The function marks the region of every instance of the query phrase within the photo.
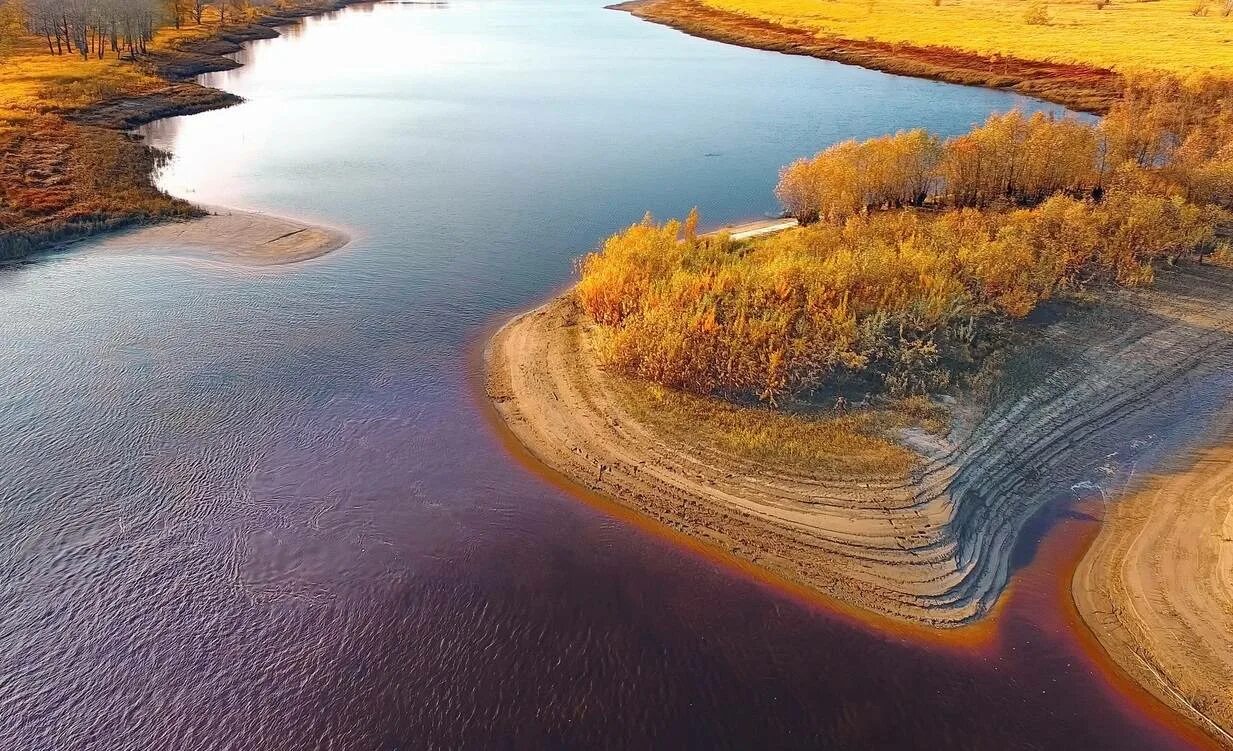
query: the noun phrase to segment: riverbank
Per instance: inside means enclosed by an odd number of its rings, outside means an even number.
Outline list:
[[[1187,454],[1178,461],[1178,469],[1149,478],[1136,490],[1107,504],[1099,535],[1076,570],[1071,589],[1076,607],[1105,650],[1122,669],[1167,704],[1196,723],[1226,745],[1233,748],[1233,636],[1233,447],[1227,415],[1213,445]]]
[[[355,0],[312,0],[259,10],[242,23],[206,23],[159,30],[146,53],[134,58],[80,59],[77,55],[53,56],[32,36],[7,60],[0,78],[0,260],[18,259],[62,243],[110,230],[204,216],[205,210],[161,192],[153,183],[153,173],[166,157],[127,131],[155,120],[232,106],[241,100],[234,95],[192,82],[196,75],[238,67],[232,55],[247,41],[279,36],[278,27],[352,4]]]
[[[837,443],[831,467],[811,462],[792,464],[749,454],[698,429],[697,414],[682,414],[653,391],[600,368],[595,327],[582,317],[568,294],[511,321],[495,335],[486,352],[488,394],[514,437],[536,458],[575,481],[690,536],[820,592],[874,613],[932,626],[954,627],[978,620],[991,609],[1012,576],[1012,552],[1027,521],[1083,475],[1105,480],[1109,453],[1135,454],[1134,441],[1186,412],[1172,396],[1181,381],[1233,363],[1233,343],[1225,332],[1232,324],[1233,274],[1212,267],[1192,267],[1167,274],[1153,289],[1121,290],[1093,310],[1071,307],[1056,322],[1035,327],[990,388],[987,402],[964,398],[949,407],[950,425],[918,427],[883,415],[872,422],[882,430],[863,443]],[[756,433],[761,411],[749,409],[741,416]]]
[[[1120,96],[1121,76],[1112,70],[1092,65],[1054,63],[1005,55],[993,56],[943,47],[883,42],[872,39],[846,38],[806,28],[784,25],[749,15],[725,11],[697,0],[633,0],[610,6],[651,22],[659,23],[702,38],[754,48],[819,58],[896,74],[960,84],[1006,89],[1082,111],[1104,113]]]

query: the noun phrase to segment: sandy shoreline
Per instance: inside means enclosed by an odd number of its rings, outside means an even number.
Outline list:
[[[274,266],[302,262],[319,257],[345,246],[351,239],[340,230],[262,213],[216,208],[209,215],[182,221],[167,221],[115,231],[92,241],[92,251],[112,255],[156,255],[221,261],[250,266]]]
[[[979,619],[991,609],[1012,576],[1011,554],[1021,529],[1042,506],[1068,491],[1078,477],[1107,478],[1109,454],[1131,455],[1136,440],[1186,412],[1188,406],[1176,399],[1179,382],[1233,363],[1233,312],[1225,312],[1233,295],[1233,274],[1212,268],[1194,268],[1172,273],[1152,290],[1127,291],[1109,304],[1048,326],[1000,386],[1001,399],[957,422],[949,437],[903,436],[920,460],[908,474],[850,479],[763,465],[721,452],[683,427],[676,432],[638,418],[620,378],[599,369],[590,328],[566,296],[515,318],[494,335],[486,352],[487,392],[512,435],[539,461],[577,482],[678,531],[801,584],[873,613],[932,626],[959,626]]]
[[[1132,492],[1107,504],[1099,535],[1078,566],[1072,584],[1072,595],[1078,610],[1110,657],[1139,683],[1229,747],[1233,747],[1233,569],[1233,422],[1227,414],[1213,444],[1186,454],[1177,470],[1150,477]]]

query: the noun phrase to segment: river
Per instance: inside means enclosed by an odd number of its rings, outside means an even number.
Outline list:
[[[1168,718],[1115,679],[1074,635],[1063,575],[1091,524],[1073,518],[1021,557],[1022,571],[992,635],[978,644],[921,644],[913,635],[867,627],[816,602],[748,575],[608,508],[574,498],[512,458],[475,387],[474,354],[493,323],[570,282],[571,259],[647,211],[666,218],[700,207],[706,225],[756,218],[777,208],[771,191],[779,165],[835,142],[921,126],[950,135],[997,110],[1055,108],[1005,93],[929,82],[703,41],[602,8],[598,0],[453,1],[364,5],[305,22],[241,52],[242,68],[203,79],[249,100],[230,109],[154,123],[145,134],[176,155],[159,179],[166,190],[191,200],[307,218],[346,228],[356,239],[340,252],[299,266],[261,270],[173,258],[100,256],[85,243],[72,252],[1,269],[0,470],[0,747],[7,749],[348,749],[628,747],[775,748],[1185,748]]]

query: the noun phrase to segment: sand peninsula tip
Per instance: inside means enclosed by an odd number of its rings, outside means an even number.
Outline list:
[[[495,334],[486,351],[487,393],[511,432],[541,462],[577,482],[703,542],[867,611],[911,622],[950,628],[969,623],[988,613],[1013,575],[1012,553],[1028,521],[1082,477],[1094,486],[1115,480],[1109,454],[1134,455],[1138,441],[1187,409],[1178,399],[1184,382],[1233,365],[1233,273],[1212,267],[1193,267],[1168,273],[1151,289],[1124,289],[1094,310],[1077,310],[1048,325],[1008,363],[987,404],[954,404],[952,426],[942,436],[905,428],[898,439],[915,456],[907,471],[855,478],[771,464],[727,451],[687,424],[676,424],[637,402],[646,393],[600,365],[594,325],[586,320],[569,293],[514,319]]]

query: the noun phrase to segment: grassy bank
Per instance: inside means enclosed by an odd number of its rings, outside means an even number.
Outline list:
[[[957,83],[1009,89],[1085,111],[1103,112],[1119,98],[1122,76],[1161,73],[1184,77],[1199,74],[1221,77],[1233,75],[1233,4],[1226,0],[1010,0],[706,0],[633,0],[614,6],[651,21],[674,27],[693,35],[756,48],[813,56],[893,73]]]
[[[228,106],[239,101],[234,95],[197,85],[189,79],[201,73],[235,67],[236,63],[223,55],[238,51],[244,41],[278,36],[275,27],[347,4],[346,0],[309,0],[262,7],[231,8],[225,23],[212,6],[205,7],[201,23],[182,18],[179,29],[169,23],[153,32],[141,48],[93,51],[88,54],[55,54],[46,37],[24,32],[9,40],[0,65],[0,260],[19,258],[52,244],[103,230],[160,219],[191,217],[201,210],[157,190],[151,179],[163,156],[125,131],[156,119]]]

